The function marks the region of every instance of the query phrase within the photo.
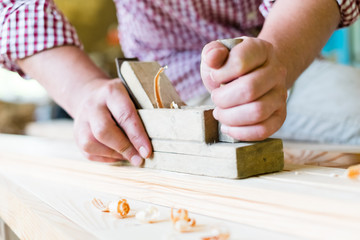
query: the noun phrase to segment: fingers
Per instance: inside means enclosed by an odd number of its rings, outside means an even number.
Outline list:
[[[94,92],[88,99],[85,99],[80,108],[81,112],[75,118],[75,131],[77,141],[87,158],[97,161],[110,162],[126,159],[130,161],[132,165],[139,166],[143,163],[143,158],[148,158],[152,151],[151,144],[136,110],[120,80],[106,81],[102,80]]]
[[[122,129],[123,129],[131,143],[140,154],[143,158],[147,158],[151,153],[152,149],[150,141],[148,137],[141,121],[133,104],[128,95],[124,86],[121,84],[116,86],[118,91],[110,91],[109,97],[108,97],[106,102],[107,106],[116,122],[120,127]]]
[[[119,153],[129,160],[133,165],[138,166],[142,164],[142,159],[135,148],[132,145],[129,140],[115,122],[106,107],[99,107],[93,112],[97,117],[90,120],[89,125],[90,123],[90,128],[94,136],[97,140],[103,144]]]
[[[285,76],[285,71],[280,67],[271,67],[266,64],[260,68],[256,71],[254,71],[218,88],[213,90],[211,94],[212,100],[217,107],[224,108],[228,108],[247,103],[254,101],[268,92],[272,89],[277,85],[281,83]]]
[[[263,40],[255,38],[243,38],[242,43],[234,46],[228,54],[224,51],[215,43],[210,43],[204,47],[201,65],[201,72],[204,84],[211,92],[212,100],[216,107],[213,113],[214,117],[222,123],[222,131],[239,140],[250,141],[262,140],[268,137],[281,127],[285,119],[286,113],[286,98],[287,94],[285,85],[287,72],[284,65],[278,60],[275,52],[271,44]]]
[[[217,69],[223,66],[223,65],[226,61],[228,57],[229,53],[228,49],[220,43],[216,41],[213,41],[208,44],[203,48],[202,55],[202,59],[200,67],[201,76],[204,84],[207,89],[211,92],[214,89],[219,87],[221,85],[218,83],[213,81],[211,75],[210,77],[211,69]]]
[[[110,148],[102,144],[95,139],[90,129],[90,126],[86,123],[79,124],[75,120],[75,129],[76,129],[75,133],[77,142],[79,146],[83,151],[84,155],[90,160],[94,161],[107,162],[113,162],[126,159],[121,154]]]
[[[223,84],[227,83],[256,69],[266,63],[267,60],[272,51],[272,45],[262,40],[254,38],[244,38],[244,42],[233,47],[229,54],[228,58],[226,62],[221,68],[217,69],[211,69],[209,74],[212,78],[213,81],[219,84]]]
[[[202,51],[202,59],[206,65],[210,68],[218,69],[218,68],[222,67],[226,60],[229,54],[229,52],[227,48],[222,44],[217,41],[213,41],[205,45],[205,46]]]
[[[223,125],[221,127],[221,131],[226,134],[238,140],[243,141],[260,141],[266,139],[277,131],[285,120],[286,114],[286,107],[284,107],[273,113],[269,118],[264,121],[254,125],[234,127]]]
[[[240,126],[253,125],[264,121],[284,106],[286,102],[284,98],[284,94],[280,92],[280,89],[273,89],[267,94],[263,96],[257,100],[249,103],[225,109],[218,107],[215,108],[213,113],[214,117],[222,123],[228,126]]]

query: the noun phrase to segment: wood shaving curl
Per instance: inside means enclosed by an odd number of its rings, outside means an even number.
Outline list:
[[[196,224],[196,223],[195,219],[193,219],[189,218],[188,213],[188,211],[184,209],[178,209],[174,215],[174,210],[172,207],[171,212],[171,219],[174,227],[177,231],[182,232],[189,232]]]
[[[360,164],[356,165],[351,166],[347,169],[345,173],[348,178],[353,179],[359,179],[360,175]]]
[[[160,75],[166,68],[167,70],[167,66],[164,66],[159,69],[154,79],[154,92],[156,103],[158,108],[164,108],[164,106],[161,98],[160,89]]]
[[[104,204],[100,199],[95,198],[92,200],[92,204],[101,211],[103,212],[107,212],[118,215],[122,217],[124,217],[129,213],[130,209],[130,207],[126,199],[121,199],[114,201],[109,202],[108,204]]]

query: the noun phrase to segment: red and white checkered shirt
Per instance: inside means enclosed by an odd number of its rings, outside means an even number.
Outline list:
[[[245,35],[254,36],[262,26],[265,18],[275,0],[196,0],[192,1],[176,0],[115,0],[119,21],[119,29],[121,44],[126,57],[136,57],[144,61],[157,61],[161,64],[169,66],[167,73],[182,98],[186,100],[205,92],[200,76],[199,70],[201,49],[208,42],[217,39],[237,37]],[[74,29],[55,5],[52,0],[0,0],[0,65],[13,71],[22,72],[16,63],[17,59],[25,58],[43,50],[62,45],[72,45],[81,46]],[[360,8],[360,0],[337,0],[342,17],[340,27],[349,25],[359,16]]]

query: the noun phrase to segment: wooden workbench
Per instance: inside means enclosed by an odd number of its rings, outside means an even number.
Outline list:
[[[119,166],[90,162],[83,157],[72,140],[58,140],[47,138],[6,135],[0,135],[0,216],[21,239],[199,239],[211,235],[212,226],[221,226],[230,230],[232,239],[358,239],[358,231],[360,224],[360,181],[347,179],[344,175],[344,169],[312,166],[287,165],[283,172],[265,175],[242,180],[221,179],[123,166]],[[132,210],[129,218],[120,219],[99,211],[90,204],[92,198],[96,197],[105,200],[114,200],[120,196],[127,198]],[[174,231],[169,217],[171,207],[188,209],[191,216],[197,220],[198,226],[190,233],[178,233]],[[136,212],[150,204],[158,207],[162,217],[160,222],[152,224],[139,223],[133,216]]]

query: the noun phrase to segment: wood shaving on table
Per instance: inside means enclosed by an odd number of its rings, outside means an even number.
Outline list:
[[[92,200],[92,204],[101,211],[104,212],[108,212],[121,217],[124,218],[129,213],[130,209],[130,207],[126,199],[121,199],[113,201],[111,201],[107,204],[105,204],[99,199],[95,198]]]
[[[188,232],[192,230],[192,229],[196,224],[196,223],[195,219],[193,219],[189,218],[188,213],[188,211],[184,209],[178,209],[174,215],[174,210],[172,207],[171,212],[171,219],[173,223],[174,229],[178,231],[179,232]]]
[[[353,179],[360,179],[360,164],[355,165],[351,166],[346,170],[346,172],[345,173],[348,178]]]

